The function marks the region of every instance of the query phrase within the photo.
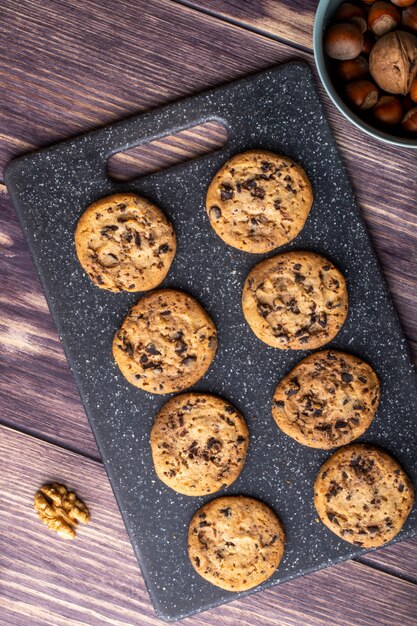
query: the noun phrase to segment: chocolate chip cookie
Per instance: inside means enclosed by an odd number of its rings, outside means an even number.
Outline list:
[[[187,393],[173,398],[166,403],[157,415],[150,436],[153,461],[157,475],[164,483],[179,493],[192,496],[198,496],[210,494],[228,486],[237,478],[244,466],[249,440],[249,434],[244,417],[229,403],[213,395],[194,393]]]
[[[176,237],[172,226],[160,209],[143,198],[131,193],[119,193],[101,199],[89,206],[78,221],[75,234],[75,243],[77,255],[80,263],[89,277],[98,287],[114,292],[127,291],[132,292],[153,289],[162,282],[168,272],[176,252]]]
[[[188,534],[188,547],[190,560],[197,573],[212,584],[230,591],[242,591],[254,587],[269,578],[276,570],[283,556],[285,544],[285,534],[279,519],[268,506],[255,499],[239,496],[220,497],[206,504],[196,512],[191,521]]]
[[[346,541],[365,548],[381,546],[392,539],[402,528],[412,508],[414,497],[413,486],[401,466],[387,453],[374,446],[361,444],[353,444],[339,450],[328,459],[321,468],[314,486],[314,502],[322,522],[333,532]]]
[[[211,224],[216,233],[228,244],[241,250],[253,253],[265,253],[294,239],[304,226],[313,202],[313,195],[310,182],[302,167],[289,158],[262,150],[251,150],[234,156],[217,172],[208,189],[206,201],[206,210]]]
[[[326,350],[311,355],[304,359],[278,384],[273,398],[272,413],[279,428],[285,433],[303,445],[318,448],[327,449],[347,444],[363,434],[369,427],[373,419],[379,403],[380,389],[378,378],[372,368],[360,358],[341,352]]]
[[[327,259],[315,253],[303,251],[294,251],[281,254],[261,262],[252,269],[245,281],[242,297],[243,312],[247,322],[257,337],[270,346],[282,349],[310,349],[322,346],[335,337],[346,319],[348,307],[348,295],[344,277]]]
[[[149,293],[140,299],[136,305],[132,307],[113,341],[113,355],[122,373],[130,383],[146,391],[157,394],[162,394],[181,391],[197,382],[205,373],[212,363],[217,347],[217,336],[216,327],[206,312],[194,298],[181,291],[165,289]]]

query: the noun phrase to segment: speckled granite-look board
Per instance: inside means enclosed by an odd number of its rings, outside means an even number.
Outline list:
[[[6,180],[14,204],[19,215],[104,462],[158,615],[171,621],[235,598],[238,594],[222,591],[198,577],[187,558],[187,527],[192,515],[208,498],[177,495],[158,480],[153,469],[148,437],[154,416],[168,396],[152,396],[128,384],[113,361],[111,351],[112,337],[139,294],[113,294],[94,287],[77,262],[72,236],[79,216],[92,201],[119,190],[136,191],[162,207],[174,224],[178,242],[177,255],[163,286],[183,289],[197,297],[215,321],[219,332],[219,349],[211,369],[193,389],[223,395],[247,417],[251,438],[246,466],[235,484],[218,494],[244,494],[262,499],[279,514],[287,533],[287,550],[278,571],[258,590],[364,552],[339,539],[318,522],[313,503],[313,482],[320,465],[331,453],[303,447],[279,432],[271,416],[271,398],[277,382],[308,352],[279,351],[260,342],[245,323],[241,308],[241,290],[246,273],[266,255],[251,255],[226,246],[211,229],[204,208],[205,191],[214,173],[229,156],[243,150],[260,147],[290,156],[302,164],[311,179],[316,200],[304,229],[291,244],[280,249],[305,249],[317,251],[332,260],[346,276],[350,297],[350,310],[346,324],[331,345],[363,357],[373,365],[382,383],[382,400],[372,427],[360,440],[378,444],[397,456],[417,486],[417,383],[405,341],[321,105],[308,66],[299,62],[284,65],[232,84],[125,121],[14,161],[7,169]],[[214,118],[228,127],[229,141],[225,149],[171,169],[123,184],[112,182],[106,177],[105,160],[114,153]],[[407,538],[417,531],[417,513],[414,509],[399,538]]]

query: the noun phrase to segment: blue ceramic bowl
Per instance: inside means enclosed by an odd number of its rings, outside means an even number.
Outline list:
[[[323,35],[334,13],[343,0],[320,0],[316,13],[314,25],[313,38],[313,43],[315,60],[319,75],[324,86],[329,96],[335,105],[346,118],[357,127],[369,135],[383,142],[400,147],[417,148],[417,139],[397,136],[383,131],[372,126],[358,116],[342,99],[334,87],[329,71],[327,59],[323,49]]]

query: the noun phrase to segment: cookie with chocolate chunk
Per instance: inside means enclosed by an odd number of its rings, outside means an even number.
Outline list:
[[[373,419],[379,403],[380,391],[379,381],[372,367],[359,358],[349,354],[332,350],[313,353],[298,363],[292,371],[279,382],[273,398],[272,413],[279,428],[285,433],[303,445],[325,449],[346,445],[364,433],[369,427]]]
[[[162,394],[181,391],[197,382],[209,368],[214,358],[217,346],[217,333],[215,325],[207,313],[196,300],[184,292],[166,289],[152,292],[144,296],[132,307],[113,340],[113,355],[122,373],[130,383],[146,391],[157,394]]]
[[[414,499],[414,491],[410,480],[400,465],[389,454],[374,446],[361,444],[353,444],[339,450],[324,463],[320,470],[314,485],[314,503],[321,520],[331,531],[347,542],[366,548],[381,546],[395,537],[403,526],[411,510]]]
[[[265,504],[255,499],[239,496],[229,496],[215,499],[207,503],[196,512],[191,521],[188,533],[188,549],[191,562],[198,574],[211,583],[223,589],[236,592],[253,588],[266,580],[275,572],[284,554],[285,542],[285,535],[282,525],[273,511]]]
[[[327,343],[336,336],[346,319],[348,307],[348,295],[344,277],[336,267],[325,258],[315,253],[303,251],[294,251],[281,254],[261,262],[252,269],[245,281],[242,297],[243,312],[247,322],[257,337],[269,345],[281,349],[310,349],[319,347]]]
[[[304,226],[313,202],[313,195],[311,185],[304,169],[290,158],[263,150],[251,150],[234,156],[217,172],[208,189],[206,200],[206,210],[211,224],[218,236],[231,246],[250,253],[265,253],[294,239]]]
[[[159,478],[167,485],[179,493],[192,496],[200,496],[210,494],[228,486],[237,478],[244,466],[249,440],[249,434],[245,420],[239,412],[228,402],[212,395],[197,393],[187,393],[172,398],[164,405],[157,415],[151,431],[150,441],[155,470]]]
[[[163,281],[169,270],[176,251],[176,237],[172,226],[161,210],[150,202],[132,193],[119,193],[101,199],[90,205],[81,216],[76,227],[75,238],[76,252],[80,263],[92,282],[101,288],[114,292],[126,291],[131,292],[153,289]]]

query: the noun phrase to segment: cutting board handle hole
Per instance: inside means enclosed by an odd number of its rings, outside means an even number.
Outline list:
[[[126,181],[165,169],[203,155],[211,153],[224,147],[228,140],[227,128],[219,121],[209,121],[171,135],[167,135],[161,138],[112,155],[107,161],[107,173],[110,178],[117,181]]]

